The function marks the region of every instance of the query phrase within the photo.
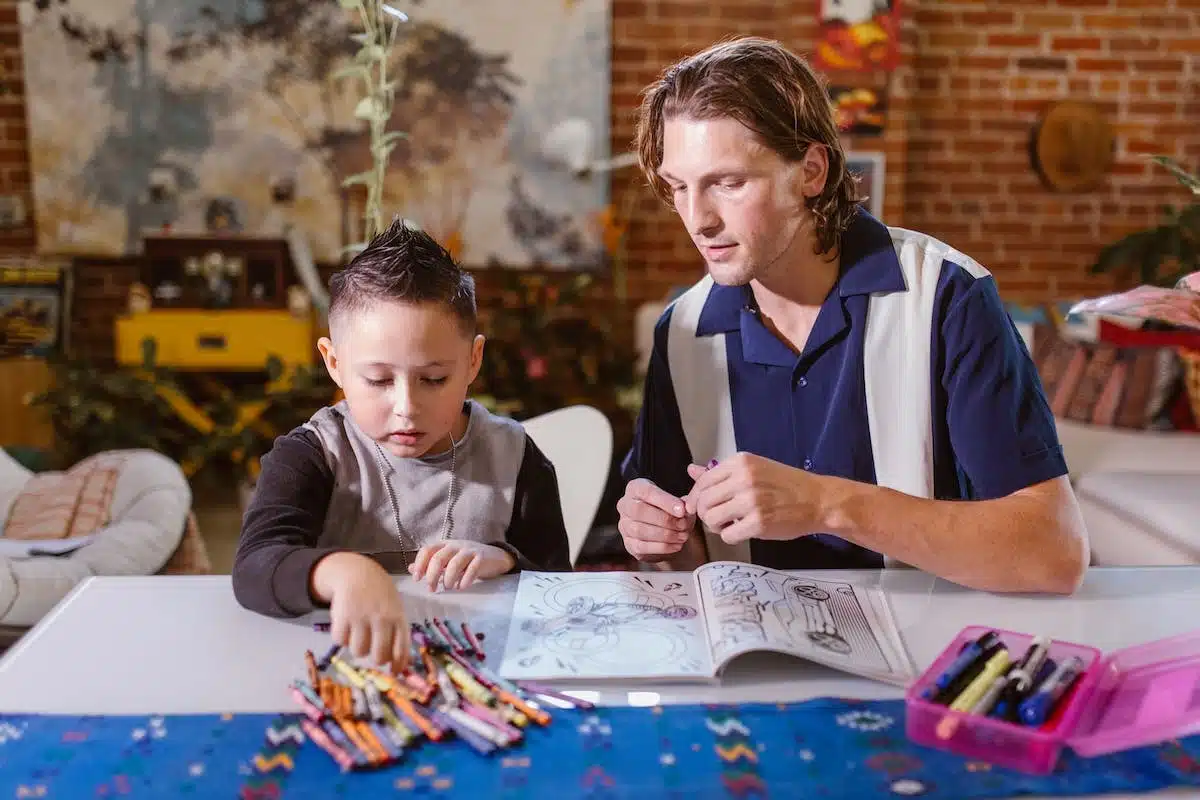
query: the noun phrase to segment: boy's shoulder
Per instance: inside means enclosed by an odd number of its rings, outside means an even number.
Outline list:
[[[490,446],[508,449],[519,445],[523,448],[527,436],[524,426],[519,422],[511,418],[491,411],[475,400],[467,400],[471,416],[470,427],[470,438],[481,440]]]
[[[315,443],[323,452],[331,468],[342,452],[347,449],[354,434],[351,429],[352,425],[345,399],[337,403],[320,409],[310,417],[308,421],[298,426],[288,433],[288,437],[300,438]]]

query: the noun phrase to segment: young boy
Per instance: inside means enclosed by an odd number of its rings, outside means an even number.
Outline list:
[[[480,368],[485,338],[477,333],[474,282],[432,238],[397,221],[333,277],[330,285],[329,336],[317,342],[329,373],[346,398],[317,412],[310,421],[278,439],[264,459],[255,493],[246,511],[232,573],[235,596],[245,608],[274,617],[298,616],[328,605],[333,639],[379,664],[404,665],[408,656],[408,625],[391,574],[406,571],[430,586],[454,589],[520,569],[570,570],[568,547],[554,468],[517,422],[493,415],[466,395]]]

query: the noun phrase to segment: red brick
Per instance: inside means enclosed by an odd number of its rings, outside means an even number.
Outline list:
[[[1147,58],[1145,59],[1135,59],[1131,62],[1135,71],[1144,72],[1182,73],[1184,70],[1184,61],[1181,59],[1155,59]]]
[[[1156,52],[1161,49],[1161,39],[1155,39],[1140,37],[1114,37],[1107,42],[1110,50],[1113,54],[1124,53],[1139,53]]]
[[[929,48],[957,51],[980,46],[983,41],[983,35],[977,31],[957,30],[947,30],[933,29],[923,38]]]
[[[1127,106],[1128,111],[1132,114],[1158,117],[1162,115],[1173,114],[1178,108],[1178,104],[1174,102],[1162,101],[1152,101],[1139,100],[1129,102]]]
[[[1074,36],[1054,36],[1052,40],[1051,49],[1055,51],[1075,53],[1082,52],[1098,52],[1102,50],[1104,45],[1104,40],[1098,37],[1072,35]]]
[[[1172,39],[1163,39],[1166,53],[1182,53],[1200,55],[1200,38],[1192,37],[1194,38]]]
[[[990,33],[987,38],[988,47],[1040,47],[1042,43],[1042,37],[1035,33]]]
[[[967,10],[961,12],[960,17],[963,24],[968,26],[989,27],[1002,27],[1015,25],[1017,18],[1016,13],[1010,10],[993,9],[979,11]]]
[[[1121,31],[1135,27],[1136,22],[1134,18],[1128,15],[1106,14],[1097,14],[1089,13],[1081,16],[1081,26],[1084,30]]]
[[[1009,58],[1005,56],[982,55],[976,54],[968,54],[958,56],[958,67],[964,69],[993,70],[1005,69],[1009,63]]]
[[[1127,63],[1123,59],[1105,58],[1080,57],[1076,61],[1076,68],[1082,72],[1120,72],[1127,69]]]
[[[1053,30],[1070,30],[1075,27],[1077,18],[1075,14],[1067,13],[1029,11],[1022,13],[1020,26],[1024,29],[1048,31]]]

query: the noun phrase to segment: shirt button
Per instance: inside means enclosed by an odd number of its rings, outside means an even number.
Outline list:
[[[802,388],[806,387],[808,383],[806,376],[801,376],[798,380],[798,387]]]
[[[807,457],[803,462],[803,468],[806,470],[813,470],[813,461]]]

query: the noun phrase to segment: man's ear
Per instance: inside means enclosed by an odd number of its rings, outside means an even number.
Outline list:
[[[481,368],[485,342],[485,337],[481,334],[477,334],[472,341],[471,350],[469,379],[468,383],[472,382],[476,379]]]
[[[828,178],[829,166],[829,152],[827,147],[817,143],[812,143],[808,148],[800,163],[799,173],[797,178],[800,182],[800,193],[806,198],[818,197],[824,190]]]
[[[326,367],[327,371],[331,378],[340,388],[344,389],[342,378],[340,374],[339,360],[333,343],[329,337],[320,337],[317,343],[317,346]]]

